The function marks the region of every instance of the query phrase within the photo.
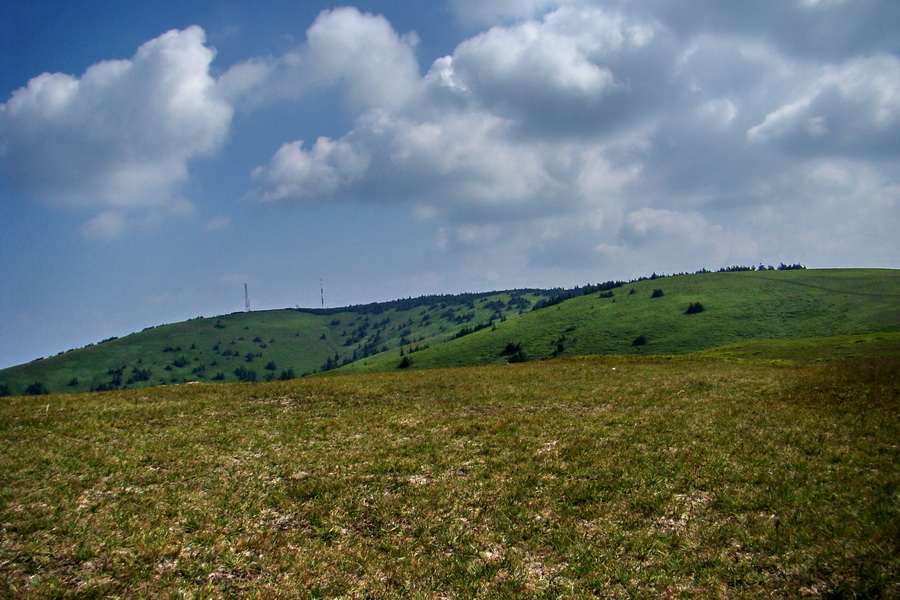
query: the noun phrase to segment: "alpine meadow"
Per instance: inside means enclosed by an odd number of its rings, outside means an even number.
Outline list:
[[[900,0],[197,0],[0,2],[0,600],[825,600],[900,599]]]
[[[900,591],[898,468],[900,361],[900,273],[888,270],[788,270],[736,270],[652,277],[565,290],[531,290],[413,299],[341,309],[237,313],[162,326],[1,372],[12,389],[33,378],[55,392],[101,382],[145,368],[151,376],[110,391],[9,396],[0,405],[3,449],[0,572],[5,597],[518,598],[692,598],[895,597]],[[271,363],[271,382],[217,383],[217,374]],[[281,377],[280,370],[297,374],[309,364],[311,377]]]

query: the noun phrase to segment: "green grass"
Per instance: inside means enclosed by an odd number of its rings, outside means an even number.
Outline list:
[[[900,332],[900,270],[840,269],[709,273],[665,277],[631,283],[614,290],[611,298],[598,293],[577,297],[548,308],[519,314],[548,292],[521,290],[522,304],[515,303],[510,292],[433,297],[313,313],[290,310],[238,313],[163,326],[86,348],[0,371],[0,384],[14,394],[24,393],[28,385],[37,381],[54,393],[183,383],[190,381],[237,381],[237,369],[251,370],[258,380],[309,374],[321,370],[328,360],[347,365],[341,372],[395,371],[405,357],[413,369],[500,364],[511,360],[506,345],[519,345],[528,360],[577,355],[678,355],[752,342]],[[493,317],[493,326],[453,340],[461,329],[487,323]],[[800,354],[800,345],[781,342],[781,355]],[[687,315],[686,309],[696,301],[704,306],[703,312]],[[652,298],[655,289],[663,290],[662,297]],[[640,336],[647,344],[634,345]]]
[[[197,319],[156,327],[116,339],[0,371],[0,385],[6,385],[12,394],[21,394],[32,382],[39,382],[52,393],[73,392],[122,387],[136,388],[199,381],[237,382],[236,368],[254,371],[259,382],[291,373],[299,377],[319,370],[337,355],[340,362],[365,355],[367,345],[379,352],[383,346],[398,352],[401,345],[407,349],[440,343],[465,326],[488,321],[492,316],[513,317],[540,297],[543,292],[522,290],[522,306],[514,303],[510,292],[423,298],[313,313],[295,310],[260,311]]]
[[[871,269],[712,273],[676,276],[636,282],[614,290],[613,298],[604,298],[598,293],[583,296],[500,323],[497,327],[442,344],[413,355],[412,368],[435,368],[445,366],[464,366],[508,362],[503,350],[510,343],[520,343],[528,359],[544,359],[560,355],[677,355],[756,340],[805,338],[900,331],[900,271]],[[352,364],[345,371],[361,372],[393,369],[400,359],[393,354]],[[685,311],[692,302],[701,302],[705,311],[687,316]],[[649,343],[636,347],[633,341],[643,335]],[[663,297],[652,298],[654,289],[663,289]]]
[[[14,598],[168,597],[360,598],[689,598],[900,597],[898,361],[889,359],[797,365],[687,357],[597,357],[484,367],[308,379],[264,384],[187,385],[104,393],[6,398],[0,405],[0,596]]]
[[[880,332],[876,333],[814,338],[804,338],[769,340],[760,340],[738,344],[728,345],[697,352],[696,356],[724,358],[734,360],[765,360],[798,363],[808,363],[849,359],[869,359],[888,358],[900,360],[900,332]]]

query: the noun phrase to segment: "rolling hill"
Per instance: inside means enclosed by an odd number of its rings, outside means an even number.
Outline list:
[[[763,340],[787,340],[803,338],[827,338],[851,334],[884,333],[888,344],[898,344],[898,338],[890,334],[900,332],[900,270],[851,269],[847,270],[799,270],[704,273],[663,277],[633,282],[611,290],[582,295],[411,355],[410,367],[466,366],[551,358],[569,355],[677,355]],[[395,355],[373,357],[345,367],[343,371],[378,371],[396,367],[401,359]],[[688,315],[688,309],[699,304],[703,309]]]
[[[462,328],[493,319],[498,321],[516,316],[530,309],[539,300],[550,298],[561,290],[513,290],[500,292],[430,296],[339,308],[313,309],[291,309],[234,313],[210,318],[199,318],[152,328],[0,371],[0,394],[95,391],[184,383],[193,381],[226,382],[287,379],[333,368],[370,355],[401,347],[414,349],[441,342],[455,335]]]
[[[893,349],[900,333],[900,271],[877,269],[793,269],[711,272],[646,278],[628,283],[614,282],[570,290],[526,290],[426,297],[342,308],[262,311],[196,319],[163,326],[0,371],[0,390],[11,394],[101,390],[202,381],[217,382],[286,379],[323,371],[338,373],[480,365],[535,360],[571,355],[676,355],[721,348],[723,355],[753,355],[752,344],[778,344],[782,358],[815,355],[815,351],[786,344],[786,340],[883,334],[876,338],[862,338],[866,343]],[[832,342],[850,348],[843,354],[852,354],[858,339]]]

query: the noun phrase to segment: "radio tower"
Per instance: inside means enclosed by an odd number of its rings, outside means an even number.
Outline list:
[[[320,288],[321,306],[324,310],[324,286],[323,281],[324,280],[320,279]]]
[[[248,286],[246,282],[245,285],[245,310],[250,313],[250,304],[248,290]]]

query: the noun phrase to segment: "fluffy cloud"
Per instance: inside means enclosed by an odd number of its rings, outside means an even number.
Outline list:
[[[821,74],[797,97],[768,114],[762,122],[748,130],[748,139],[757,142],[776,142],[793,151],[808,153],[897,154],[900,150],[900,79],[900,59],[889,54],[852,60],[836,66],[824,66]]]
[[[360,111],[373,106],[396,109],[406,106],[420,91],[421,84],[414,49],[417,39],[415,34],[399,35],[384,17],[360,12],[356,8],[345,7],[323,12],[306,32],[306,43],[281,57],[269,59],[254,58],[233,66],[220,78],[219,85],[224,95],[234,103],[254,108],[271,99],[296,98],[312,89],[342,83],[345,100],[351,110]]]
[[[123,233],[130,224],[151,222],[162,214],[182,214],[191,210],[178,191],[187,178],[189,160],[214,152],[225,139],[232,117],[232,107],[220,97],[208,68],[215,52],[206,46],[204,30],[193,26],[185,30],[169,32],[141,46],[132,59],[102,62],[91,66],[80,78],[58,73],[38,75],[0,107],[0,155],[5,175],[12,183],[28,193],[70,206],[98,208],[102,211],[82,229],[90,237],[109,237]]]
[[[267,167],[254,170],[253,176],[265,190],[262,195],[263,200],[301,199],[320,198],[334,194],[340,189],[360,179],[367,169],[370,159],[365,148],[355,146],[347,141],[336,141],[323,137],[318,139],[310,150],[304,150],[302,141],[285,144],[277,151]]]
[[[890,25],[900,12],[885,0],[740,4],[703,0],[689,12],[676,0],[454,0],[450,6],[460,21],[480,28],[448,54],[421,68],[416,59],[417,35],[397,33],[385,18],[346,7],[323,12],[308,29],[304,42],[282,56],[252,58],[232,66],[215,81],[208,72],[213,55],[199,28],[171,32],[144,45],[132,59],[95,64],[79,78],[49,73],[34,79],[0,108],[3,161],[7,177],[24,189],[71,205],[96,207],[97,215],[82,228],[87,236],[104,237],[149,224],[161,214],[188,214],[192,207],[177,193],[188,176],[189,160],[219,149],[228,132],[233,106],[262,111],[274,100],[303,112],[305,97],[326,91],[338,95],[350,124],[346,129],[278,140],[268,161],[252,170],[253,195],[261,201],[318,204],[346,201],[405,204],[424,226],[435,228],[435,247],[449,251],[490,247],[499,255],[525,257],[534,264],[608,264],[631,252],[661,253],[677,262],[679,252],[749,263],[776,249],[781,260],[799,260],[828,242],[815,231],[838,231],[851,207],[835,200],[821,211],[828,184],[855,202],[854,231],[863,231],[896,210],[899,183],[895,167],[900,136],[900,36]],[[782,244],[781,214],[800,219],[816,211],[816,224],[801,244]],[[855,23],[870,33],[863,35],[845,23]]]
[[[407,201],[457,219],[511,219],[570,211],[585,202],[584,183],[592,178],[594,189],[601,178],[588,172],[605,173],[615,187],[634,174],[631,164],[617,170],[599,156],[595,147],[577,140],[552,142],[520,139],[524,124],[548,120],[544,109],[568,104],[572,110],[558,109],[559,123],[574,124],[619,88],[609,70],[594,63],[588,57],[642,45],[646,31],[593,11],[594,24],[604,23],[600,37],[586,36],[581,14],[556,15],[545,23],[496,29],[462,44],[453,55],[437,61],[425,77],[419,77],[416,65],[410,62],[409,46],[398,36],[384,31],[384,20],[347,9],[323,14],[308,32],[308,41],[295,56],[318,56],[352,38],[356,48],[383,49],[376,59],[366,50],[361,68],[347,54],[331,59],[329,72],[340,79],[351,102],[357,107],[356,127],[340,140],[321,140],[305,151],[299,141],[284,145],[267,165],[253,172],[263,199],[383,198]],[[562,35],[567,26],[576,27],[579,40]],[[376,61],[380,68],[373,71],[366,61]]]
[[[787,261],[804,258],[769,233],[780,230],[773,215],[801,215],[819,202],[809,183],[826,171],[810,166],[816,155],[861,153],[885,160],[897,155],[899,70],[897,56],[882,54],[815,63],[781,38],[760,33],[759,24],[774,16],[814,29],[836,21],[841,6],[796,4],[729,10],[716,3],[706,3],[705,22],[685,22],[681,5],[576,1],[515,3],[458,1],[453,7],[471,23],[487,18],[508,20],[462,42],[451,55],[438,59],[420,78],[408,43],[383,20],[348,9],[323,14],[311,28],[305,45],[277,63],[327,63],[331,78],[308,73],[299,80],[341,85],[347,103],[355,112],[355,126],[338,140],[323,139],[306,150],[300,142],[285,145],[255,176],[259,198],[303,201],[346,200],[408,202],[422,219],[439,227],[436,246],[445,250],[505,246],[536,264],[599,264],[621,260],[630,251],[645,258],[663,253],[677,270],[679,260],[752,262],[777,249]],[[873,166],[874,174],[846,178],[843,194],[879,198],[880,216],[897,201],[897,176]],[[814,230],[827,231],[845,218],[832,208]],[[829,243],[824,239],[807,240],[810,249]],[[855,42],[846,38],[842,46],[851,53]]]

